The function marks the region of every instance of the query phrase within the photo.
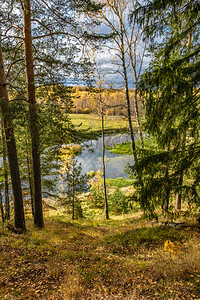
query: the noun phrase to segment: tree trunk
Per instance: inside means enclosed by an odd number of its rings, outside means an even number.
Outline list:
[[[24,41],[25,53],[26,71],[26,75],[28,87],[27,91],[28,93],[29,110],[30,120],[30,125],[32,144],[32,160],[34,183],[34,225],[40,228],[44,227],[42,205],[42,201],[41,178],[40,154],[39,147],[39,133],[38,126],[37,109],[35,93],[34,71],[33,62],[32,40],[31,25],[31,9],[30,0],[24,0],[24,6],[23,10],[24,18]]]
[[[179,182],[178,184],[180,188],[180,190],[178,194],[176,196],[175,210],[181,210],[182,198],[182,190],[183,178],[184,176],[183,171],[182,171],[179,178]],[[188,50],[188,55],[190,52],[190,48],[192,40],[192,35],[191,31],[189,31],[188,38],[187,46]],[[185,131],[183,136],[183,140],[182,147],[183,148],[185,149],[186,139],[186,131]],[[188,3],[190,3],[190,0],[188,0]]]
[[[104,193],[105,209],[106,220],[107,219],[109,219],[108,204],[107,196],[106,183],[105,165],[105,151],[104,134],[104,118],[103,105],[101,110],[102,124],[102,156],[103,172],[103,177]]]
[[[10,220],[10,209],[9,192],[8,173],[8,166],[6,158],[6,145],[5,136],[3,128],[3,123],[1,119],[1,131],[2,141],[3,159],[4,171],[4,175],[5,193],[5,218],[6,220]]]
[[[129,91],[127,75],[127,71],[125,61],[125,55],[123,50],[122,53],[122,59],[123,71],[125,88],[127,105],[127,111],[128,115],[129,127],[131,141],[131,145],[133,153],[134,163],[136,165],[138,160],[137,159],[137,155],[136,151],[135,140],[133,130],[131,115],[130,102]],[[144,191],[144,183],[142,179],[142,175],[141,175],[140,171],[137,171],[136,176],[141,187],[143,191],[142,195],[143,194],[144,195],[141,200],[141,202],[143,206],[148,204],[146,195]],[[124,45],[123,42],[123,36],[121,36],[121,44]]]
[[[136,121],[138,130],[140,136],[141,144],[142,142],[142,146],[144,149],[144,144],[142,132],[141,128],[139,112],[138,105],[138,77],[136,69],[136,61],[134,65],[132,50],[132,46],[130,43],[129,47],[131,64],[133,71],[135,80],[134,101],[134,108]],[[135,52],[135,54],[134,57],[136,54]],[[142,62],[141,63],[142,65]]]
[[[135,144],[135,140],[133,130],[131,115],[130,103],[129,90],[128,84],[127,73],[125,62],[125,57],[123,52],[122,54],[122,60],[123,68],[124,80],[126,96],[127,107],[128,119],[129,125],[129,129],[131,141],[131,145],[133,153],[133,155],[135,163],[136,163],[137,159],[136,149]]]
[[[176,196],[175,210],[181,210],[182,196],[182,192],[183,176],[183,172],[182,172],[179,178],[179,184],[180,190],[178,194]]]
[[[72,220],[76,219],[75,218],[75,199],[74,194],[73,192],[72,199]]]
[[[169,199],[170,195],[169,180],[169,174],[168,167],[167,165],[165,173],[166,187],[164,193],[162,204],[161,208],[162,208],[163,211],[167,212],[169,208]],[[169,148],[168,149],[169,151]]]
[[[134,107],[136,119],[137,126],[140,137],[141,142],[142,144],[143,149],[144,147],[144,143],[141,127],[139,115],[138,102],[138,97],[137,82],[135,83],[134,98]]]
[[[75,181],[74,166],[75,168],[74,164],[74,160],[73,162],[73,173],[72,188],[72,220],[76,219],[75,218],[75,190],[74,192],[75,185]]]
[[[121,51],[121,59],[123,70],[123,75],[125,88],[127,107],[128,119],[129,125],[129,129],[131,141],[132,150],[135,163],[137,162],[137,156],[135,144],[135,140],[133,130],[131,115],[131,108],[130,101],[129,90],[127,74],[126,62],[124,48],[124,43],[123,30],[123,26],[121,18],[120,20],[120,33]]]
[[[180,212],[181,208],[181,204],[182,196],[180,193],[176,195],[176,199],[175,210],[179,210]]]
[[[3,60],[2,50],[1,45],[1,35],[0,37],[0,109],[1,109],[3,125],[5,134],[7,150],[8,157],[11,177],[12,186],[14,198],[14,211],[15,227],[24,231],[26,230],[25,223],[23,204],[20,175],[19,170],[18,160],[15,140],[12,120],[10,115],[10,111],[9,100],[6,82],[5,75]]]
[[[32,171],[32,169],[30,157],[28,145],[27,138],[26,136],[26,155],[28,174],[29,186],[31,201],[32,216],[34,217],[35,212],[34,205],[34,192],[33,175],[31,169]]]
[[[5,217],[3,205],[2,196],[1,189],[0,192],[0,207],[2,219],[3,224],[5,221]]]

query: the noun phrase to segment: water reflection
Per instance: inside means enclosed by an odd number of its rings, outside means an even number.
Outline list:
[[[87,173],[93,170],[95,172],[100,169],[102,170],[102,139],[101,137],[96,140],[93,140],[85,142],[81,145],[83,148],[82,154],[78,156],[78,161],[82,164],[83,172]],[[133,155],[120,155],[111,153],[108,149],[105,152],[106,176],[106,177],[111,178],[115,178],[119,177],[126,178],[127,174],[123,171],[127,163],[133,164]],[[111,147],[115,144],[119,144],[130,141],[130,136],[126,134],[117,134],[119,135],[105,136],[105,147]]]

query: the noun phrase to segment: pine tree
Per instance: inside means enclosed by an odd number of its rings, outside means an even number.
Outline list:
[[[8,165],[7,159],[6,142],[4,130],[3,125],[2,119],[1,121],[1,132],[2,148],[3,160],[3,164],[4,168],[3,169],[4,177],[4,181],[5,199],[5,218],[6,220],[10,220],[10,201],[9,192],[8,171],[9,166]]]
[[[0,103],[3,125],[5,133],[8,157],[11,177],[12,186],[14,198],[15,228],[24,231],[26,230],[25,223],[23,204],[21,185],[21,181],[20,177],[18,161],[16,145],[14,133],[13,124],[11,116],[8,92],[6,82],[6,78],[4,68],[4,64],[2,52],[1,41],[1,34],[0,37]]]
[[[21,86],[24,86],[25,80],[25,76],[21,75],[23,72],[24,65],[19,63],[25,59],[27,86],[27,90],[23,90],[23,100],[28,99],[29,115],[30,126],[29,126],[32,148],[32,163],[27,165],[33,168],[33,172],[29,172],[29,176],[33,174],[34,198],[34,222],[36,227],[43,227],[42,201],[41,172],[40,157],[42,140],[41,136],[38,112],[38,105],[35,92],[36,86],[61,82],[66,74],[71,77],[75,77],[83,73],[83,69],[86,70],[85,63],[85,59],[75,63],[74,61],[77,57],[84,40],[84,42],[89,39],[89,35],[84,35],[85,28],[78,23],[80,23],[79,14],[90,12],[91,16],[97,10],[102,7],[86,0],[74,1],[40,1],[42,2],[28,0],[20,1],[11,1],[7,0],[2,8],[7,8],[7,20],[3,23],[3,35],[13,54],[8,73],[8,77],[12,82],[16,84],[15,88],[22,90]],[[87,18],[87,22],[83,22],[86,27],[88,22],[91,22],[92,18]],[[25,58],[23,56],[23,48],[21,41],[24,45]],[[19,100],[21,97],[14,97]],[[24,21],[22,23],[22,13]],[[48,18],[43,17],[48,14]],[[12,71],[17,69],[17,73]],[[19,92],[17,96],[21,96]]]

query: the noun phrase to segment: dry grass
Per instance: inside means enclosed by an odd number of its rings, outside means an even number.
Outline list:
[[[198,242],[197,240],[192,240],[192,245],[190,241],[182,246],[178,246],[178,250],[174,250],[174,252],[162,250],[163,251],[157,251],[154,256],[159,259],[154,260],[152,264],[154,271],[155,276],[164,278],[169,281],[170,279],[176,280],[183,279],[187,281],[188,280],[196,274],[197,274],[200,269],[200,254]]]
[[[69,267],[67,270],[65,275],[63,281],[61,289],[62,294],[64,299],[67,300],[71,300],[80,299],[82,296],[82,290],[80,282],[79,273],[73,267]]]
[[[199,299],[200,261],[199,241],[200,241],[198,228],[177,229],[159,226],[142,218],[139,214],[126,216],[106,221],[102,220],[96,221],[85,220],[73,222],[63,213],[55,215],[49,213],[46,217],[46,227],[42,230],[33,229],[31,218],[27,223],[28,233],[23,235],[17,235],[8,231],[5,227],[0,229],[0,248],[1,252],[0,261],[0,291],[1,299],[22,299],[58,299],[62,300],[75,299],[161,299]],[[170,247],[166,247],[165,242],[170,240]]]

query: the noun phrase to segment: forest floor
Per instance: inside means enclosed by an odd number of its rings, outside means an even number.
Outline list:
[[[156,299],[200,299],[200,241],[199,228],[191,221],[187,221],[188,227],[176,228],[169,226],[162,226],[157,223],[144,219],[140,213],[131,214],[122,216],[114,216],[109,220],[84,220],[72,222],[67,214],[58,210],[48,209],[45,213],[45,229],[39,230],[34,228],[32,218],[27,215],[27,234],[16,234],[8,230],[7,226],[0,225],[0,299],[32,299],[58,299],[62,300],[73,299]]]

